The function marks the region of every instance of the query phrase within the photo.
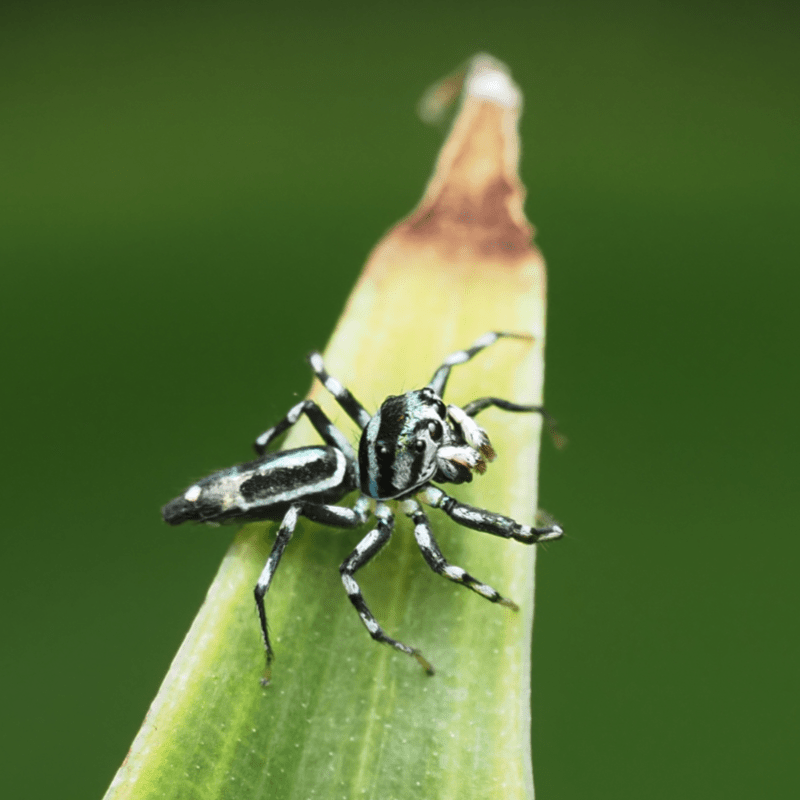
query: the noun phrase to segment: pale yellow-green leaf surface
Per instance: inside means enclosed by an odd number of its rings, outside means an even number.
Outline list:
[[[398,512],[396,532],[386,550],[357,574],[368,604],[389,635],[420,649],[437,671],[429,677],[413,659],[371,639],[345,595],[337,568],[370,526],[354,531],[332,530],[301,521],[268,594],[267,607],[276,654],[270,687],[261,687],[263,656],[252,592],[275,535],[276,524],[249,524],[238,533],[125,761],[107,793],[108,800],[156,798],[260,798],[302,800],[321,798],[510,800],[533,797],[530,751],[530,662],[536,548],[458,527],[439,511],[430,510],[431,525],[446,557],[521,605],[516,614],[430,572],[418,550],[409,521]],[[424,107],[429,118],[463,86],[460,106],[420,205],[377,244],[326,349],[326,366],[372,412],[385,397],[425,385],[443,358],[491,329],[533,333],[535,340],[503,339],[452,372],[445,399],[458,404],[489,394],[522,403],[539,403],[542,397],[545,302],[545,268],[522,210],[524,191],[518,178],[520,94],[503,65],[486,56],[477,56],[462,75],[448,78],[444,89],[427,94]],[[532,524],[536,513],[539,416],[489,409],[480,416],[499,455],[485,475],[449,491],[458,498]],[[356,428],[318,384],[311,393],[356,443]],[[318,441],[305,422],[289,435],[286,447]]]

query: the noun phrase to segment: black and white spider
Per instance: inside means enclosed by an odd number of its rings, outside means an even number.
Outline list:
[[[517,610],[517,605],[457,566],[449,564],[440,551],[420,502],[442,510],[462,526],[529,544],[561,538],[563,531],[557,524],[537,529],[504,516],[456,501],[432,483],[462,483],[472,481],[473,471],[483,473],[495,454],[486,433],[473,418],[491,405],[510,412],[538,412],[554,428],[553,421],[541,406],[516,404],[496,397],[481,397],[462,407],[445,404],[442,398],[452,367],[465,362],[502,337],[530,339],[528,334],[489,332],[470,347],[449,355],[424,388],[387,398],[372,417],[347,389],[326,372],[321,355],[315,352],[308,357],[315,375],[362,430],[357,456],[350,443],[312,399],[294,405],[283,419],[256,439],[255,448],[260,458],[215,473],[196,483],[161,509],[164,519],[173,526],[188,521],[215,523],[260,520],[282,520],[274,544],[254,591],[266,654],[265,686],[270,681],[273,652],[269,637],[264,599],[281,558],[300,516],[331,527],[355,528],[365,523],[373,512],[377,523],[339,567],[346,592],[372,638],[414,657],[430,675],[434,669],[418,650],[387,636],[369,609],[353,575],[388,543],[394,526],[394,514],[386,501],[398,500],[400,510],[414,522],[414,536],[425,560],[435,572],[474,591],[491,601]],[[266,448],[305,414],[326,444],[267,453]],[[356,488],[361,492],[352,509],[335,505]]]

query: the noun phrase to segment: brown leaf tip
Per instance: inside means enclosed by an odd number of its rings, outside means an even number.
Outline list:
[[[428,92],[423,103],[430,117],[453,95],[453,88],[462,78],[463,86],[461,107],[440,153],[434,174],[419,207],[400,227],[408,237],[438,245],[452,253],[454,247],[460,253],[465,248],[473,254],[498,260],[515,260],[530,253],[533,229],[524,216],[523,205],[525,192],[518,175],[519,145],[518,122],[523,96],[503,64],[490,56],[480,55],[471,60],[468,71],[460,76],[449,76]]]

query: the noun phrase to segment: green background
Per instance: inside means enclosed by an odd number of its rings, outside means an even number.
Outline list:
[[[550,277],[547,402],[571,440],[565,452],[544,448],[541,502],[569,531],[539,559],[534,661],[534,772],[539,798],[778,797],[795,793],[798,703],[797,356],[798,15],[790,3],[460,3],[273,7],[257,3],[4,4],[0,17],[0,313],[3,380],[2,796],[99,798],[121,761],[231,539],[228,531],[165,528],[158,507],[204,473],[248,457],[250,442],[309,387],[305,353],[324,344],[370,248],[418,200],[442,137],[416,120],[412,110],[425,87],[480,49],[507,61],[525,94],[522,174]],[[415,312],[409,296],[397,313]]]

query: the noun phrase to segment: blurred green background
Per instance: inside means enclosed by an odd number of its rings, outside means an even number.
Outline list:
[[[540,557],[534,654],[534,770],[539,798],[778,797],[797,792],[798,654],[797,631],[797,357],[798,13],[790,3],[460,2],[270,6],[256,3],[4,4],[0,16],[0,244],[3,367],[2,796],[99,798],[121,761],[230,541],[230,530],[166,529],[158,508],[195,478],[249,456],[250,441],[310,386],[303,355],[324,344],[372,244],[418,201],[442,137],[412,113],[424,88],[480,49],[507,61],[525,93],[523,176],[550,275],[547,402],[571,440],[563,453],[544,446],[541,504],[564,522],[570,536]]]

